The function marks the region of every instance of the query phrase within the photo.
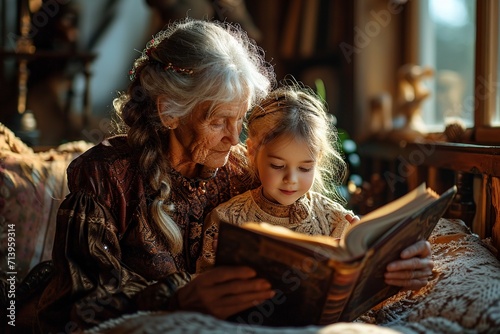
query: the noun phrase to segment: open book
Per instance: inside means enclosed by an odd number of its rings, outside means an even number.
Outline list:
[[[268,279],[277,293],[273,298],[244,312],[239,313],[230,320],[251,325],[286,326],[325,325],[340,321],[351,321],[389,297],[397,293],[399,288],[385,284],[384,279],[387,264],[399,258],[402,250],[419,240],[427,239],[437,223],[446,211],[457,191],[455,185],[440,196],[424,184],[402,197],[362,217],[360,221],[350,226],[341,240],[326,236],[309,236],[263,222],[250,222],[240,226],[222,223],[219,232],[215,266],[246,265],[255,269],[259,276]]]

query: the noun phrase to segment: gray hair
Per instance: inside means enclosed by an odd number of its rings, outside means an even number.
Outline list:
[[[214,104],[236,101],[247,102],[247,110],[268,94],[274,79],[273,69],[264,59],[264,52],[247,37],[246,33],[237,26],[226,22],[220,22],[185,19],[173,24],[156,34],[134,64],[132,87],[140,86],[143,90],[138,93],[136,87],[128,96],[114,101],[116,106],[124,114],[127,110],[127,106],[121,106],[121,102],[143,102],[144,98],[154,101],[159,97],[166,97],[163,113],[175,117],[187,116],[201,102],[209,101]],[[151,103],[151,108],[156,104]]]
[[[182,238],[179,230],[168,213],[175,209],[169,201],[171,187],[167,172],[171,163],[162,155],[162,150],[167,144],[166,127],[162,124],[157,108],[157,98],[163,98],[161,114],[182,118],[189,115],[199,104],[208,101],[212,107],[222,103],[241,102],[249,109],[260,102],[269,92],[275,81],[273,68],[265,61],[263,50],[256,45],[239,26],[226,22],[198,20],[187,18],[172,23],[164,30],[155,35],[135,62],[130,74],[132,81],[126,93],[119,96],[113,102],[118,117],[117,122],[119,132],[126,132],[130,147],[140,154],[140,167],[145,173],[150,186],[157,195],[151,207],[153,219],[159,226],[172,246],[172,253],[180,252],[182,248]]]

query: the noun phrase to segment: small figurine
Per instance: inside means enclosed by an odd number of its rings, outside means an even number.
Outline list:
[[[405,119],[405,123],[402,128],[403,130],[423,134],[427,132],[426,126],[422,118],[421,111],[422,102],[430,96],[430,91],[424,84],[423,80],[432,76],[433,76],[434,72],[431,68],[418,66],[413,64],[406,64],[401,67],[398,72],[398,87],[399,93],[398,102],[396,110],[396,114],[404,115]]]

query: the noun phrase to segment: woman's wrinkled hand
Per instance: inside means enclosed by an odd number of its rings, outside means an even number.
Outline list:
[[[266,280],[256,277],[255,271],[248,267],[217,267],[196,276],[193,280],[182,288],[177,291],[177,300],[179,309],[199,312],[212,315],[217,318],[224,319],[239,312],[261,303],[273,297],[275,293],[271,288],[271,285]]]
[[[432,272],[434,265],[431,256],[431,244],[427,241],[421,240],[403,250],[401,254],[401,259],[390,263],[387,267],[385,275],[385,282],[390,285],[399,286],[408,289],[417,290],[427,285],[431,277],[432,279]]]

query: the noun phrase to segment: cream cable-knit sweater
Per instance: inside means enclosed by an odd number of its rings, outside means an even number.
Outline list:
[[[207,269],[215,263],[215,253],[214,242],[217,238],[220,222],[222,221],[237,225],[247,222],[265,222],[275,225],[286,227],[296,232],[312,235],[325,235],[340,238],[344,233],[349,223],[344,216],[349,213],[353,215],[352,211],[346,209],[341,205],[316,192],[310,191],[300,198],[292,205],[286,206],[270,202],[262,195],[262,186],[234,197],[230,200],[218,206],[210,213],[205,222],[203,237],[203,244],[197,267],[198,273]]]

